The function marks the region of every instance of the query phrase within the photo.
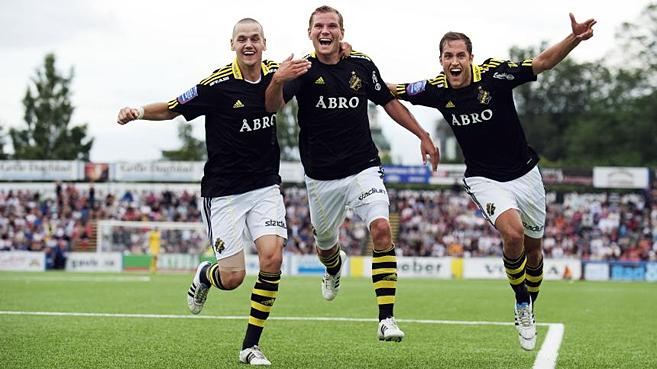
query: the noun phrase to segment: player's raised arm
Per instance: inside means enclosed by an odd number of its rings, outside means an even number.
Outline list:
[[[134,120],[169,120],[174,118],[180,114],[169,110],[167,102],[158,102],[135,108],[129,107],[124,107],[118,112],[117,123],[123,125]]]
[[[532,67],[533,73],[537,75],[544,71],[552,68],[564,59],[581,41],[589,39],[593,36],[593,31],[592,27],[597,23],[595,19],[589,19],[586,21],[581,23],[577,23],[573,14],[571,12],[570,15],[572,33],[568,35],[565,39],[543,51],[533,60]]]
[[[288,58],[283,61],[274,75],[271,82],[266,90],[265,97],[265,107],[268,112],[275,112],[285,105],[285,101],[283,95],[283,89],[285,82],[290,81],[306,73],[310,68],[310,61],[303,59],[299,59],[293,60],[293,53]]]
[[[421,141],[421,150],[423,163],[427,163],[427,157],[428,155],[431,162],[432,171],[436,170],[440,160],[440,154],[437,147],[434,144],[428,132],[424,130],[407,108],[400,103],[397,99],[393,99],[383,106],[390,117],[403,127],[418,137]]]

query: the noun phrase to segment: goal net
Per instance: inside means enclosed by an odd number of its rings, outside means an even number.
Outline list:
[[[120,252],[124,254],[150,254],[153,237],[154,232],[159,232],[159,254],[192,254],[196,255],[212,253],[203,224],[196,222],[156,222],[100,220],[97,227],[97,252]]]

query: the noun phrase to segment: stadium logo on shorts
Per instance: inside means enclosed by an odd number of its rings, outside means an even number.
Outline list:
[[[352,71],[352,75],[349,81],[349,85],[352,90],[357,91],[362,87],[362,82],[360,78],[358,77],[354,71]]]
[[[384,189],[371,188],[371,189],[367,191],[362,193],[359,197],[359,201],[360,199],[361,201],[373,194],[378,193],[382,194],[386,194],[386,190]]]
[[[527,230],[535,232],[539,232],[543,230],[544,227],[541,225],[530,225],[524,222],[522,222],[523,225]]]
[[[495,203],[487,203],[486,206],[486,212],[491,216],[493,216],[494,213],[496,208],[494,204]]]
[[[225,245],[224,241],[219,238],[217,238],[213,246],[214,250],[217,254],[221,254],[221,252],[225,249]]]
[[[286,223],[283,221],[271,219],[270,219],[265,222],[265,226],[268,227],[274,226],[279,227],[286,229]]]

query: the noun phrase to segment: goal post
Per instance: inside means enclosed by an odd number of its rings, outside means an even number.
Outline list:
[[[211,251],[205,228],[201,222],[165,222],[141,221],[99,220],[97,224],[97,252],[120,252],[126,254],[152,254],[153,247],[157,246],[157,253],[178,254],[205,254]],[[157,231],[160,235],[153,235]]]

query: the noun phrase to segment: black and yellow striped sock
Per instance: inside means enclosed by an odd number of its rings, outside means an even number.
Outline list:
[[[278,294],[278,288],[281,276],[281,272],[275,273],[269,273],[260,271],[258,278],[252,290],[250,306],[251,306],[249,319],[246,334],[243,343],[242,349],[248,348],[258,344],[263,328]]]
[[[201,283],[203,283],[207,285],[211,285],[217,288],[222,290],[226,290],[221,281],[220,274],[219,266],[215,263],[210,265],[203,268],[200,274],[200,279]]]
[[[326,268],[327,272],[331,275],[336,275],[339,271],[341,267],[341,258],[339,257],[340,253],[340,248],[341,247],[337,246],[334,253],[328,256],[319,256],[320,261]]]
[[[379,307],[379,321],[393,316],[393,312],[394,306],[397,281],[397,264],[394,244],[390,249],[382,251],[373,250],[372,267],[372,278],[377,298],[377,303]]]
[[[540,288],[543,278],[543,258],[541,258],[540,263],[535,267],[526,266],[526,277],[525,284],[533,302],[535,302],[539,293]]]
[[[523,249],[522,254],[516,259],[510,259],[503,255],[503,261],[508,279],[511,286],[515,293],[516,303],[528,303],[530,298],[525,282],[526,276],[526,255]]]

